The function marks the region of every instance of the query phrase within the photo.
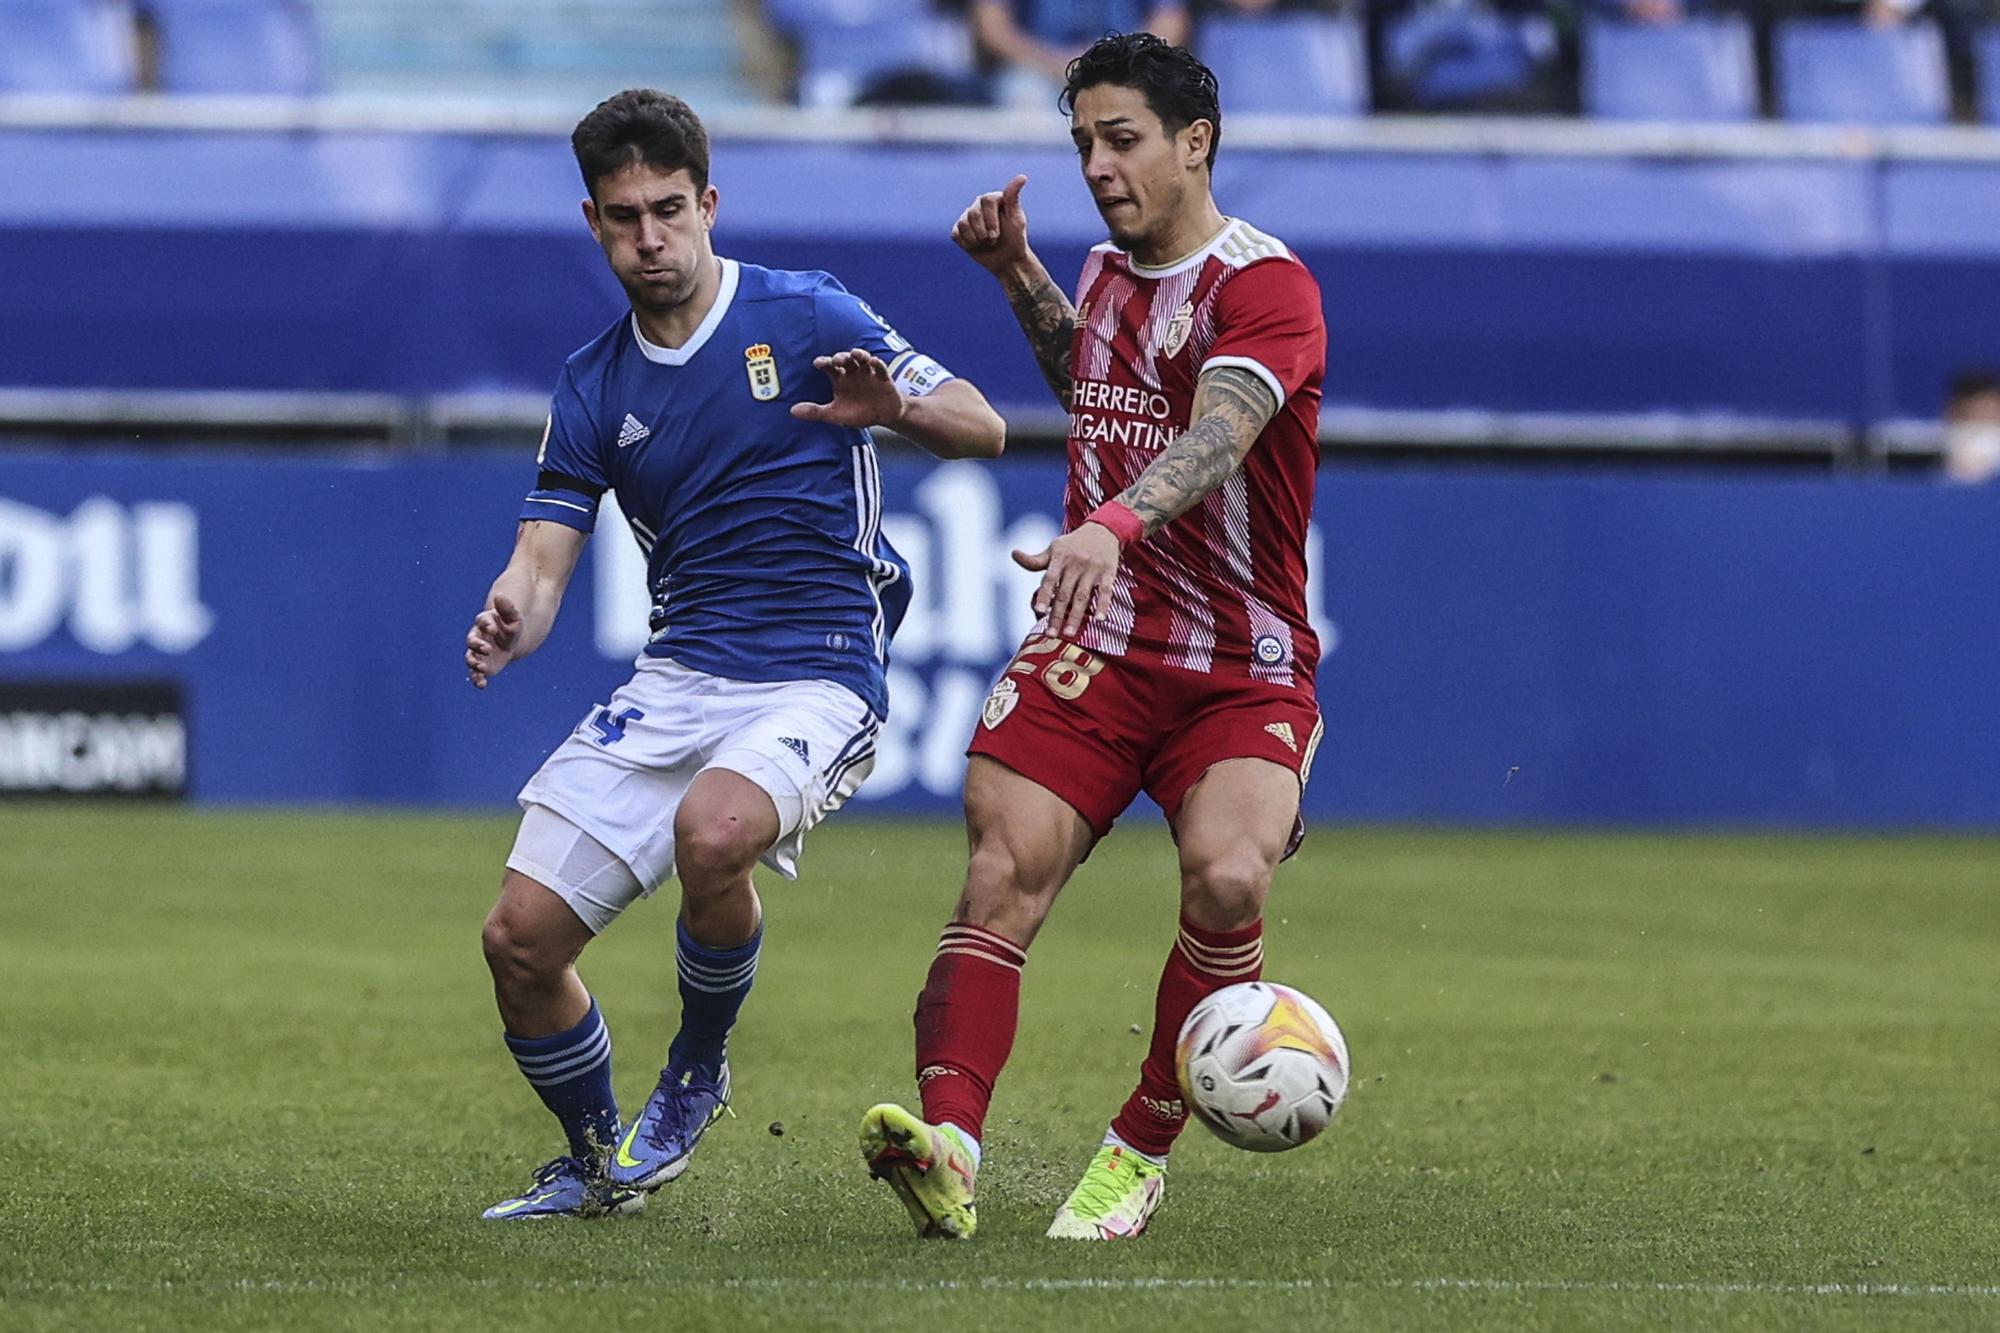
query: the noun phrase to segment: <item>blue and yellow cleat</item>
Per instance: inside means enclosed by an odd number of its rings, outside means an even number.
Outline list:
[[[532,1186],[524,1193],[488,1208],[481,1216],[488,1220],[560,1217],[593,1218],[636,1213],[644,1207],[644,1193],[615,1186],[602,1175],[592,1173],[585,1163],[572,1156],[557,1157],[537,1170]]]
[[[729,1068],[725,1061],[713,1082],[696,1070],[681,1071],[670,1068],[662,1072],[658,1085],[611,1157],[608,1168],[609,1181],[619,1188],[652,1191],[677,1178],[690,1165],[693,1151],[708,1128],[727,1111],[730,1088]]]

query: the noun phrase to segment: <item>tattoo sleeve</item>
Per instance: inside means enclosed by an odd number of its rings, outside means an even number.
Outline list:
[[[1072,386],[1070,355],[1076,324],[1076,312],[1061,291],[1044,271],[1031,278],[1009,279],[1005,284],[1006,294],[1017,319],[1027,338],[1046,381],[1066,410],[1070,406]]]
[[[1224,483],[1242,461],[1278,408],[1269,387],[1253,371],[1228,365],[1203,373],[1197,386],[1190,429],[1173,441],[1117,499],[1141,517],[1148,537],[1191,508]]]

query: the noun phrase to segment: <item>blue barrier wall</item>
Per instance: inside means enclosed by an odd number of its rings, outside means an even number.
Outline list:
[[[1971,361],[2000,361],[2000,164],[1893,159],[1667,158],[1286,152],[1226,149],[1217,176],[1222,203],[1293,245],[1321,278],[1332,336],[1329,401],[1368,408],[1591,412],[1704,411],[1855,422],[1934,415],[1946,375]],[[562,357],[616,316],[619,296],[580,222],[580,188],[565,142],[556,138],[371,132],[0,131],[0,386],[352,390],[422,395],[491,390],[546,392]],[[1102,231],[1053,123],[1050,147],[717,143],[712,173],[722,193],[719,246],[747,261],[833,270],[935,355],[975,376],[1002,405],[1049,404],[992,283],[948,243],[949,225],[972,195],[1026,170],[1033,236],[1065,285]]]
[[[1895,482],[1342,472],[1324,476],[1316,513],[1314,605],[1331,646],[1320,679],[1329,728],[1307,803],[1322,818],[1453,821],[2000,827],[2000,492]],[[549,748],[625,675],[645,628],[636,549],[616,527],[594,540],[548,647],[477,694],[459,667],[464,629],[508,551],[528,460],[381,464],[0,455],[0,681],[179,681],[186,696],[193,794],[208,801],[353,801],[475,805],[504,802]],[[1061,470],[1048,464],[930,467],[905,462],[886,468],[887,531],[913,564],[918,598],[896,648],[892,719],[861,805],[910,814],[954,811],[962,748],[989,682],[1026,626],[1026,584],[1005,553],[1050,535]],[[24,758],[0,752],[0,786]]]

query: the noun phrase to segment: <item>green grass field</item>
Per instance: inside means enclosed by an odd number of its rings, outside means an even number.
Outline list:
[[[503,1051],[476,939],[513,826],[504,819],[3,806],[0,827],[0,1327],[149,1328],[930,1328],[1995,1328],[2000,1320],[2000,841],[1569,836],[1320,831],[1282,876],[1271,912],[1267,973],[1318,995],[1344,1023],[1358,1073],[1347,1107],[1321,1141],[1282,1157],[1239,1154],[1191,1129],[1152,1233],[1135,1243],[1079,1247],[1040,1235],[1130,1081],[1173,922],[1172,852],[1162,830],[1136,825],[1099,850],[1059,906],[1028,967],[1021,1038],[995,1104],[975,1243],[918,1243],[889,1191],[864,1179],[853,1142],[861,1110],[911,1093],[910,1008],[956,886],[963,841],[956,827],[837,820],[815,835],[799,884],[766,883],[769,932],[757,988],[734,1044],[738,1111],[642,1217],[599,1224],[488,1224],[476,1216],[557,1149],[558,1135]],[[627,1107],[648,1089],[673,1023],[671,907],[658,900],[635,909],[584,961],[612,1025]]]

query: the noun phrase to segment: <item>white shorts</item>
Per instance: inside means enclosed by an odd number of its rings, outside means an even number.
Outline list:
[[[632,679],[614,693],[608,704],[594,707],[524,786],[517,799],[524,810],[541,806],[589,835],[631,869],[625,902],[570,902],[585,922],[598,932],[637,896],[648,896],[675,873],[674,823],[679,804],[696,775],[709,769],[726,769],[747,778],[768,793],[779,816],[779,837],[761,860],[786,879],[796,879],[804,834],[852,796],[872,769],[881,719],[850,689],[828,681],[744,682],[704,674],[667,659],[641,657]],[[561,878],[520,838],[506,864],[568,897]]]

